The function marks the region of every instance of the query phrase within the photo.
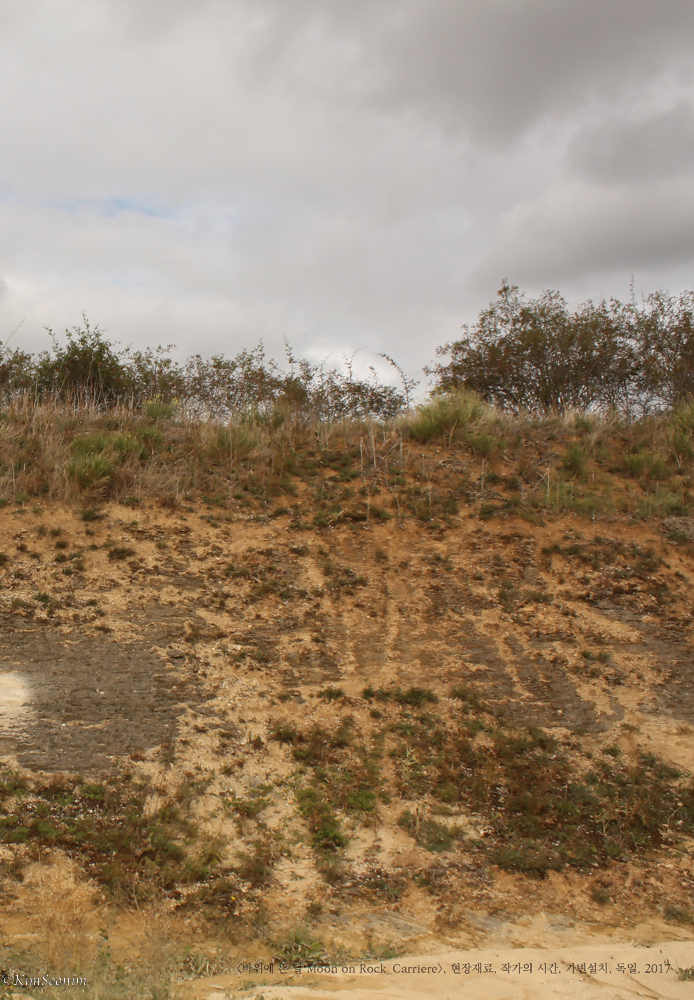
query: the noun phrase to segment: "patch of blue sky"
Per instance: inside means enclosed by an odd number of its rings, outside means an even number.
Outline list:
[[[112,218],[125,213],[140,215],[170,221],[179,221],[181,212],[159,202],[136,198],[114,196],[106,198],[87,198],[54,200],[50,203],[52,207],[71,213],[77,213],[85,211]]]

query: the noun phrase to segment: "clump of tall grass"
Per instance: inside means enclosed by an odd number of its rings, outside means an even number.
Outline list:
[[[425,443],[435,437],[442,437],[449,444],[456,438],[460,437],[483,416],[486,410],[490,410],[475,393],[464,390],[436,395],[427,402],[417,407],[414,414],[407,423],[410,436],[419,442]]]

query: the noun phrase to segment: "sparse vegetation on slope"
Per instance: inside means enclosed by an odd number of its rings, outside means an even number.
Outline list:
[[[0,425],[0,603],[3,680],[20,687],[6,710],[8,751],[0,785],[0,856],[4,910],[27,923],[19,881],[69,863],[74,884],[87,885],[101,922],[168,919],[168,933],[185,933],[191,951],[179,970],[224,967],[197,947],[212,938],[229,953],[251,938],[269,954],[323,961],[325,956],[390,953],[393,926],[372,938],[376,920],[391,912],[447,935],[470,935],[474,915],[563,909],[577,921],[660,920],[689,935],[694,884],[690,860],[694,841],[692,615],[694,596],[692,489],[694,422],[689,404],[651,414],[507,412],[460,387],[410,409],[378,415],[372,408],[326,420],[318,408],[273,397],[245,409],[206,415],[174,402],[49,393],[7,395]],[[353,941],[334,930],[350,923]]]

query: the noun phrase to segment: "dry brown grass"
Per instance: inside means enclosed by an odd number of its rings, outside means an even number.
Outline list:
[[[559,417],[514,416],[498,412],[465,394],[433,402],[385,423],[371,419],[319,422],[297,409],[276,410],[253,419],[205,420],[168,412],[154,420],[139,409],[119,405],[109,408],[58,401],[38,401],[30,395],[16,397],[0,416],[0,501],[25,503],[41,497],[90,503],[106,498],[135,502],[149,497],[173,503],[194,491],[226,502],[243,491],[267,509],[273,497],[290,496],[298,480],[315,484],[323,502],[337,482],[352,483],[362,499],[360,515],[369,520],[385,509],[389,516],[436,519],[444,515],[447,500],[439,492],[453,467],[460,473],[458,497],[483,501],[483,519],[511,509],[529,514],[548,509],[592,515],[617,512],[644,516],[688,513],[691,503],[691,467],[694,456],[694,441],[690,411],[636,422],[572,413]],[[329,524],[347,515],[343,505],[322,502]]]

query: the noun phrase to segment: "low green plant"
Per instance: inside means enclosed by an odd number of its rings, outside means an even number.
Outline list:
[[[82,509],[80,513],[81,519],[86,522],[93,522],[99,520],[104,516],[100,508],[93,506],[89,506]]]
[[[639,451],[632,453],[628,453],[623,456],[623,466],[626,473],[635,478],[654,481],[661,480],[667,475],[667,464],[664,458],[658,451]]]
[[[500,456],[506,451],[506,445],[504,441],[499,438],[487,433],[482,433],[467,436],[467,442],[469,446],[475,454],[491,461]]]
[[[327,701],[339,700],[345,697],[345,692],[343,688],[330,686],[321,690],[317,693],[317,697]]]
[[[296,794],[300,812],[306,819],[312,834],[312,843],[315,849],[326,852],[333,852],[347,845],[348,839],[341,829],[340,823],[334,812],[332,807],[323,790],[315,785],[304,788],[298,789]]]
[[[663,916],[667,921],[679,923],[694,923],[694,916],[691,911],[686,905],[676,904],[670,902],[665,904],[663,911]]]
[[[572,443],[567,449],[562,459],[562,466],[567,473],[574,476],[579,477],[584,475],[587,467],[588,458],[582,446],[578,443]]]
[[[629,760],[616,747],[599,759],[578,763],[555,738],[535,727],[524,729],[498,719],[494,727],[474,718],[456,727],[425,715],[419,718],[404,718],[389,729],[395,744],[391,752],[397,785],[407,797],[432,795],[449,806],[458,803],[470,811],[487,816],[492,832],[486,849],[490,859],[499,866],[541,875],[554,867],[587,870],[630,854],[645,855],[663,844],[671,829],[681,835],[694,828],[694,784],[679,784],[677,771],[646,753]],[[475,733],[483,728],[491,735],[491,745],[480,747],[474,741]],[[416,822],[406,816],[404,823]]]
[[[256,789],[245,798],[234,798],[227,803],[232,812],[241,817],[254,819],[269,805],[270,801],[268,797],[263,793],[267,791],[266,786],[262,786],[262,789]]]
[[[108,549],[108,558],[113,561],[122,561],[135,555],[136,553],[135,549],[127,546],[114,546]]]
[[[27,861],[39,857],[45,847],[58,848],[84,868],[86,874],[117,899],[131,898],[135,886],[139,899],[153,899],[180,886],[214,879],[221,854],[201,838],[189,811],[172,800],[161,801],[155,812],[144,810],[152,789],[125,772],[110,784],[87,783],[63,775],[47,779],[36,777],[18,782],[12,771],[5,771],[0,776],[0,843],[23,844]]]
[[[360,957],[360,960],[366,962],[375,962],[388,961],[400,957],[405,953],[403,948],[395,945],[391,941],[377,944],[368,939],[366,948]]]
[[[331,965],[331,958],[323,941],[311,935],[307,930],[299,928],[292,931],[285,937],[279,940],[275,945],[275,958],[280,962],[299,967],[310,967]]]
[[[280,743],[293,743],[299,739],[299,732],[296,726],[291,723],[280,722],[273,725],[270,730],[269,738]]]
[[[256,839],[253,844],[253,850],[249,852],[240,852],[240,859],[234,868],[237,875],[244,881],[257,888],[267,885],[272,880],[274,866],[282,852],[276,838],[265,834],[262,838]]]
[[[456,826],[448,826],[428,817],[422,818],[409,810],[405,810],[398,819],[398,824],[414,837],[418,844],[431,852],[449,852],[462,839],[463,834],[460,828]]]
[[[175,414],[177,406],[176,402],[166,403],[160,399],[146,400],[143,405],[143,410],[145,414],[149,419],[154,421],[171,419]]]
[[[453,699],[463,702],[467,708],[474,709],[483,710],[483,705],[478,695],[470,689],[464,686],[457,686],[451,689],[449,696]]]
[[[400,704],[420,707],[426,703],[434,703],[438,702],[438,698],[431,689],[413,686],[404,690],[398,688],[392,695],[393,699]]]
[[[375,689],[370,685],[363,690],[362,695],[366,700],[376,699],[380,701],[386,701],[391,700],[401,705],[407,705],[420,708],[424,703],[438,703],[438,697],[431,689],[413,686],[404,690],[400,688],[392,689]]]

